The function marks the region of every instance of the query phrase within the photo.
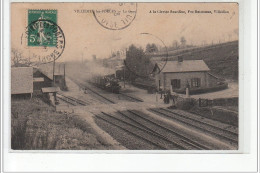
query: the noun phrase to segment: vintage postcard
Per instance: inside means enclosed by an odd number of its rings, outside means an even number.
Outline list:
[[[10,52],[11,76],[11,151],[26,150],[159,150],[239,150],[239,128],[239,66],[239,3],[135,3],[131,2],[113,3],[95,3],[91,2],[63,3],[29,3],[12,2],[11,7],[11,48]]]

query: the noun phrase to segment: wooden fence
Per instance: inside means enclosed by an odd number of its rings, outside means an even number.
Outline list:
[[[238,97],[234,97],[232,98],[227,98],[211,99],[205,99],[199,98],[197,102],[198,102],[199,107],[217,106],[238,106]]]

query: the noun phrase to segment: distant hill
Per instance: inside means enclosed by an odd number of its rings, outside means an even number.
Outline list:
[[[179,59],[177,57],[181,57],[185,60],[199,60],[201,59],[205,61],[205,62],[211,70],[211,73],[221,78],[233,80],[238,81],[238,56],[239,58],[238,51],[238,41],[232,41],[234,42],[229,42],[210,46],[193,48],[191,49],[182,50],[177,52],[169,52],[168,60],[170,61]],[[159,55],[153,55],[152,60],[160,60],[164,59],[165,55],[166,54],[161,54]]]

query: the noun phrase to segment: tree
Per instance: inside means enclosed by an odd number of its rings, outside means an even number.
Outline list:
[[[119,58],[120,58],[121,54],[121,52],[119,51],[116,52],[116,57]]]
[[[150,50],[151,44],[149,42],[146,46],[146,52],[150,52]]]
[[[11,50],[11,57],[12,65],[16,66],[20,61],[21,57],[20,53],[15,49],[13,47]]]
[[[11,60],[12,66],[18,67],[19,66],[24,66],[22,65],[26,66],[29,66],[31,64],[30,59],[31,58],[25,58],[22,56],[22,52],[16,49],[12,48],[11,51]]]
[[[110,58],[116,57],[116,53],[115,52],[111,52],[111,54]]]
[[[173,48],[176,49],[179,47],[179,44],[177,40],[174,40],[172,44]]]
[[[185,47],[186,45],[186,41],[185,37],[182,36],[180,40],[182,46]]]
[[[148,43],[146,46],[146,51],[147,53],[151,53],[158,52],[158,46],[157,48],[156,44],[153,43],[151,44]]]
[[[11,51],[11,65],[15,67],[25,66],[29,66],[33,64],[33,62],[31,62],[31,59],[29,55],[27,58],[24,57],[22,52],[19,50],[12,48]]]
[[[126,53],[126,60],[125,62],[127,67],[126,68],[130,73],[131,75],[130,80],[134,80],[137,77],[144,77],[149,75],[153,66],[150,60],[150,59],[145,53],[142,48],[138,48],[134,45],[131,45]]]
[[[158,52],[158,48],[156,44],[153,43],[151,47],[151,50],[154,52]]]

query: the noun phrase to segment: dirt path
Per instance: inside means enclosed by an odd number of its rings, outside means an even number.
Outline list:
[[[96,132],[97,138],[101,138],[104,140],[106,144],[105,145],[109,146],[109,149],[116,150],[125,150],[127,149],[118,142],[107,133],[104,131],[98,126],[97,125],[94,120],[94,115],[90,113],[86,112],[85,113],[83,112],[80,113],[78,112],[75,113],[83,118],[90,124],[92,129]]]

